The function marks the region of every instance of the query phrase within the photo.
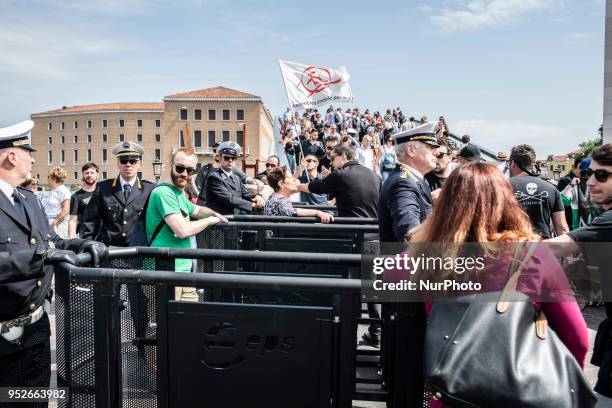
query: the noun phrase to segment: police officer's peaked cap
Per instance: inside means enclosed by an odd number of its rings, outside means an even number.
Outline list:
[[[238,156],[242,154],[242,150],[240,146],[236,143],[232,141],[225,141],[221,143],[220,143],[218,147],[217,148],[217,153],[220,154],[224,154],[229,155]]]
[[[127,156],[140,156],[144,153],[144,149],[139,145],[133,142],[126,141],[116,144],[112,149],[112,154],[118,157]]]
[[[29,119],[11,126],[3,128],[0,128],[0,149],[15,147],[19,147],[31,151],[36,151],[30,144],[30,139],[29,134],[35,123]]]
[[[435,131],[434,131],[436,124],[435,122],[429,122],[418,127],[394,134],[391,138],[398,144],[404,143],[412,141],[419,141],[430,145],[435,147],[439,147],[439,143],[437,141]]]

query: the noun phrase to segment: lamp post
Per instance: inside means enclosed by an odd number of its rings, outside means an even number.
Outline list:
[[[240,141],[237,140],[238,144],[240,144],[242,149],[243,157],[242,163],[243,171],[244,173],[246,170],[246,157],[247,159],[246,150],[246,132],[247,128],[246,123],[238,123],[238,128],[242,130],[242,140]]]
[[[157,156],[153,161],[152,163],[153,167],[153,173],[156,181],[156,185],[159,184],[162,168],[162,163]]]

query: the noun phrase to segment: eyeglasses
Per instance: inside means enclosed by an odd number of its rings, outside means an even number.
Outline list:
[[[134,159],[120,158],[119,161],[121,165],[125,165],[129,163],[129,164],[134,165],[140,160],[138,159]]]
[[[588,167],[585,171],[585,175],[589,178],[593,175],[594,175],[597,182],[601,183],[605,183],[608,179],[608,177],[612,175],[612,172],[610,172],[604,169],[600,169],[594,170]]]
[[[277,166],[278,165],[267,163],[265,165],[266,168],[276,168]]]
[[[309,163],[313,162],[318,163],[318,161],[313,159],[307,159],[305,160],[308,164]]]
[[[234,156],[227,156],[223,155],[222,158],[223,160],[228,161],[235,161],[236,159],[236,157]]]
[[[175,169],[176,173],[181,174],[186,171],[189,176],[191,176],[197,173],[197,169],[195,168],[186,167],[181,165],[174,164]]]

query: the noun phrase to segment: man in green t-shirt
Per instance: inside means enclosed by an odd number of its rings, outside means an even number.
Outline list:
[[[228,222],[223,216],[208,208],[195,205],[187,199],[184,190],[189,184],[197,171],[197,158],[194,151],[182,148],[177,150],[172,157],[171,164],[171,175],[172,183],[163,183],[152,191],[149,200],[146,216],[146,225],[147,237],[151,247],[191,248],[190,238],[206,228],[219,222]],[[197,301],[198,297],[195,288],[176,287],[175,296],[177,300]],[[191,272],[193,262],[189,259],[175,259],[175,272]],[[154,238],[153,235],[156,230],[163,222],[163,225]],[[196,219],[190,222],[190,217]]]

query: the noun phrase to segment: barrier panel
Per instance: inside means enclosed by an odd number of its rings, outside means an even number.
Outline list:
[[[320,223],[320,219],[316,217],[268,216],[262,215],[230,215],[225,217],[230,221],[243,222],[274,222],[297,223],[306,223],[311,224]],[[345,224],[350,224],[354,225],[367,224],[378,225],[378,218],[346,217],[334,217],[334,221],[330,225]]]
[[[58,385],[70,387],[71,399],[59,406],[89,407],[98,406],[128,407],[197,406],[192,399],[199,395],[191,385],[202,384],[198,379],[223,371],[231,377],[237,368],[222,368],[237,358],[253,384],[251,397],[258,398],[257,390],[266,390],[267,376],[253,374],[258,367],[266,372],[285,372],[287,361],[304,371],[296,383],[286,384],[292,376],[281,375],[276,383],[280,385],[265,406],[282,406],[301,384],[308,384],[308,404],[292,401],[287,406],[320,406],[313,398],[334,402],[334,406],[350,406],[350,399],[385,400],[389,407],[422,406],[422,390],[419,386],[417,348],[405,347],[419,339],[420,322],[410,310],[387,310],[383,335],[383,349],[386,355],[382,381],[376,374],[365,379],[355,372],[363,357],[377,358],[378,351],[357,349],[356,331],[361,312],[359,281],[351,279],[331,279],[313,275],[294,275],[290,272],[243,272],[239,274],[213,270],[215,262],[286,262],[289,256],[294,263],[333,267],[346,266],[359,269],[361,255],[267,252],[229,250],[149,248],[121,248],[111,250],[111,258],[101,269],[66,267],[71,274],[58,273],[56,277],[56,319],[57,325]],[[167,263],[176,258],[198,258],[210,266],[209,271],[222,273],[188,274],[143,270],[144,265],[166,271],[173,268]],[[199,303],[172,302],[172,285],[207,288],[198,294]],[[291,337],[301,337],[310,332],[309,345],[293,354]],[[224,400],[215,405],[207,400],[207,406],[245,406],[243,400]],[[242,295],[219,301],[213,295],[218,291]],[[204,365],[186,369],[185,364],[169,365],[171,361],[190,361]],[[228,379],[225,374],[206,379],[219,385]],[[159,401],[176,401],[182,394],[187,399],[180,404],[163,405]],[[196,349],[208,357],[196,356],[180,353]],[[205,370],[190,379],[184,377],[191,370]],[[194,338],[186,333],[195,327],[203,327]],[[298,361],[317,365],[317,370],[300,366]],[[221,396],[219,386],[210,389],[208,394]],[[148,258],[156,258],[157,264],[143,261]],[[369,364],[376,372],[377,360]],[[275,294],[274,299],[261,294]],[[302,296],[295,300],[290,293]],[[314,354],[326,357],[316,360]],[[180,378],[177,384],[170,380]]]
[[[117,269],[122,261],[125,265],[142,263],[141,257],[156,255],[160,260],[158,268],[168,269],[161,259],[185,256],[183,250],[147,248],[124,248],[113,252],[113,268],[78,268],[65,265],[70,274],[57,273],[58,385],[70,387],[71,398],[59,406],[92,407],[109,407],[202,406],[203,398],[216,396],[214,401],[206,399],[206,406],[249,406],[265,397],[266,406],[330,406],[349,407],[354,391],[354,360],[356,320],[360,314],[360,281],[343,279],[217,274],[186,274],[171,272]],[[201,302],[189,303],[173,301],[172,285],[214,289],[314,293],[328,298],[325,305],[281,305]],[[300,262],[327,263],[359,263],[359,257],[352,255],[338,258],[334,255],[306,254],[293,256]],[[146,326],[134,319],[133,300],[128,293],[141,287],[148,304],[143,307],[149,313]],[[239,259],[250,255],[243,251],[215,251],[224,253],[219,257]],[[268,253],[251,255],[280,261],[282,254]],[[220,393],[234,388],[237,381],[245,387],[238,393]],[[193,251],[198,257],[213,258],[212,251]],[[226,385],[202,389],[205,383]],[[139,326],[144,326],[144,336],[138,339]],[[185,375],[189,372],[198,373],[189,380]],[[222,368],[237,358],[235,366]],[[232,342],[237,345],[230,350],[227,345]]]
[[[239,249],[263,251],[300,252],[351,254],[361,254],[364,241],[378,238],[378,225],[358,224],[318,224],[255,222],[233,222],[217,224],[201,233],[198,238],[198,246],[207,248],[224,249]],[[229,262],[223,263],[219,262],[214,265],[214,269],[232,271],[240,270],[247,271],[287,272],[297,274],[316,274],[331,275],[358,278],[359,271],[355,269],[340,267],[317,266],[316,268],[294,262],[280,263],[272,263],[266,262],[251,264],[241,264]],[[207,271],[204,267],[200,263],[200,270]]]

